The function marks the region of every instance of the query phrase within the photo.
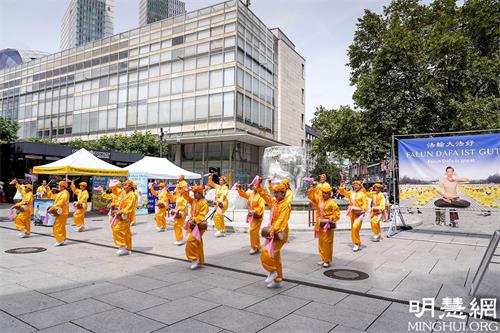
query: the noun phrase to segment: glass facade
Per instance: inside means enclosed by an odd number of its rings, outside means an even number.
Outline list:
[[[236,140],[255,145],[252,151],[265,144],[246,139],[255,136],[271,142],[274,138],[275,98],[275,37],[265,25],[239,1],[227,1],[215,5],[164,20],[7,69],[0,71],[0,115],[16,118],[21,126],[18,133],[19,138],[43,137],[67,141],[72,137],[90,138],[118,133],[128,133],[135,130],[149,130],[156,133],[161,126],[164,130],[167,141],[193,137],[198,143],[209,135],[244,133]],[[235,163],[241,163],[241,169],[253,173],[258,166],[258,159],[252,159],[256,165],[234,159]],[[193,168],[187,166],[190,146],[186,146],[182,166],[199,171],[199,160],[193,159]],[[220,141],[222,151],[227,143]],[[227,157],[220,155],[220,162]]]
[[[161,20],[178,15],[185,13],[185,3],[179,0],[140,0],[139,11],[139,25],[142,26]]]

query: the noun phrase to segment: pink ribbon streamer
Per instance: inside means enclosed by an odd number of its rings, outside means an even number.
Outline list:
[[[266,239],[266,241],[264,245],[265,248],[269,253],[272,258],[274,258],[274,238],[270,238],[272,239]]]
[[[304,180],[305,181],[312,183],[314,182],[314,178],[312,177],[305,177]]]
[[[17,180],[14,178],[9,184],[9,185],[13,185],[16,184]]]
[[[201,236],[197,223],[193,229],[192,229],[191,233],[195,239],[199,242],[201,242]]]
[[[14,213],[14,209],[12,208],[10,208],[8,212],[8,219],[12,221],[13,220],[14,220],[15,215]]]
[[[231,190],[237,190],[239,185],[239,183],[238,182],[234,184],[231,188]]]
[[[110,179],[108,185],[110,187],[116,186],[119,182],[120,184],[120,181],[116,179]]]
[[[257,175],[256,175],[250,184],[251,185],[257,185],[259,183],[260,179],[261,178]]]

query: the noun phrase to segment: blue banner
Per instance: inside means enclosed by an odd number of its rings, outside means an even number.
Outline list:
[[[488,209],[499,207],[500,199],[500,134],[484,134],[480,135],[471,135],[398,140],[400,200],[401,206],[433,206],[433,205],[445,207]],[[434,200],[442,200],[438,202]]]

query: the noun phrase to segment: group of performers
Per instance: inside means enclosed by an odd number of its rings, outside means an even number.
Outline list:
[[[294,195],[286,179],[275,185],[269,180],[268,191],[263,187],[262,178],[257,176],[244,192],[242,185],[237,185],[238,194],[248,202],[248,212],[246,220],[250,228],[250,255],[259,253],[262,266],[268,273],[265,281],[270,289],[282,287],[283,274],[282,269],[281,250],[288,240],[291,205]],[[173,194],[163,182],[158,184],[159,190],[155,190],[151,185],[151,191],[157,198],[155,218],[157,232],[165,232],[168,218],[172,223],[176,240],[175,245],[185,245],[185,252],[191,269],[195,269],[204,264],[203,236],[207,229],[207,216],[210,208],[204,197],[205,189],[201,184],[190,188],[181,175],[175,188]],[[117,254],[121,256],[130,254],[132,250],[131,225],[135,224],[138,198],[135,192],[136,186],[130,179],[122,183],[118,181],[111,182],[109,188],[101,193],[102,197],[110,200],[108,215],[114,241],[118,249]],[[327,268],[332,264],[333,256],[334,231],[341,211],[332,196],[332,188],[323,173],[318,182],[314,181],[306,194],[316,212],[314,235],[318,240],[319,265]],[[354,253],[361,249],[360,229],[364,216],[369,212],[374,241],[381,241],[380,223],[386,206],[381,184],[375,184],[372,191],[367,191],[359,181],[354,181],[352,190],[346,190],[342,181],[338,192],[350,200],[347,212],[351,222],[351,235]],[[66,239],[66,226],[69,210],[69,202],[68,181],[59,181],[56,195],[44,184],[45,197],[54,199],[54,203],[47,212],[55,216],[53,230],[55,241],[54,246],[62,246]],[[226,177],[220,177],[217,184],[211,175],[208,179],[208,184],[215,189],[214,212],[215,236],[222,238],[225,234],[224,213],[229,206],[227,197],[229,190]],[[17,188],[24,198],[11,208],[19,211],[15,219],[15,226],[20,232],[19,236],[24,238],[30,236],[30,219],[33,209],[33,187],[29,184],[23,188],[16,183]],[[72,181],[70,188],[76,196],[74,219],[77,232],[85,231],[85,214],[88,200],[87,183],[79,182],[79,190]],[[270,209],[269,221],[266,226],[262,227],[265,205]],[[170,210],[170,203],[175,203],[175,207]],[[266,240],[261,246],[261,235]],[[188,233],[185,240],[183,229]],[[190,210],[189,218],[187,212],[189,203]],[[370,197],[371,207],[367,204]]]

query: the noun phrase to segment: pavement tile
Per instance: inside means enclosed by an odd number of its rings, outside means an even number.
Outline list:
[[[253,283],[255,281],[244,280],[237,278],[222,275],[218,274],[212,274],[203,278],[203,283],[215,287],[222,288],[226,289],[233,290],[240,288]]]
[[[158,297],[142,292],[137,291],[132,289],[125,289],[117,292],[95,297],[97,299],[103,302],[123,309],[132,312],[136,312],[162,304],[168,302],[166,299]]]
[[[172,300],[194,295],[206,291],[209,287],[200,282],[203,280],[196,280],[194,281],[187,281],[148,291],[148,295],[149,294],[161,297],[170,300]]]
[[[288,332],[292,333],[294,332],[298,333],[309,332],[328,332],[337,325],[332,323],[301,316],[295,314],[291,314],[283,318],[267,327],[259,332]]]
[[[14,315],[18,315],[35,311],[60,305],[64,304],[64,302],[54,298],[35,291],[29,290],[24,288],[18,292],[14,292],[4,295],[0,296],[0,308],[10,314]]]
[[[187,297],[147,309],[138,313],[141,315],[150,318],[169,325],[188,318],[218,306],[218,304],[191,297]]]
[[[74,323],[96,333],[110,333],[114,332],[121,333],[133,333],[150,332],[166,326],[158,322],[143,317],[121,309],[116,309],[104,312],[73,321]]]
[[[36,328],[33,327],[4,312],[0,311],[0,332],[5,333],[26,333],[36,331]]]
[[[366,331],[364,331],[359,330],[349,327],[347,327],[342,325],[338,325],[330,332],[335,333],[362,333]]]
[[[208,311],[194,317],[194,319],[226,329],[235,332],[256,332],[271,324],[275,320],[271,318],[225,306],[221,306]]]
[[[45,329],[44,329],[37,332],[46,333],[86,333],[90,332],[90,331],[71,323],[66,323],[62,324]]]
[[[335,307],[343,307],[349,309],[361,309],[365,312],[371,313],[377,315],[381,314],[386,308],[390,306],[391,302],[372,298],[359,296],[355,295],[350,295],[335,305]]]
[[[305,299],[327,304],[334,305],[341,301],[343,299],[348,296],[348,294],[324,289],[315,288],[303,285],[299,285],[283,292],[284,295]]]
[[[170,326],[168,326],[157,331],[154,333],[176,333],[180,332],[201,333],[215,333],[223,331],[221,328],[210,325],[199,321],[194,319],[186,319]]]
[[[87,299],[79,301],[34,312],[19,316],[21,319],[30,324],[40,329],[46,328],[88,316],[97,313],[113,309],[113,306],[91,299]]]
[[[267,297],[278,294],[283,293],[284,291],[295,287],[298,285],[293,283],[287,282],[283,282],[283,288],[271,289],[267,288],[263,278],[260,279],[262,280],[254,283],[235,290],[235,291],[247,294],[263,297]]]
[[[287,315],[301,307],[307,304],[309,301],[297,298],[287,296],[283,295],[276,295],[271,297],[253,305],[246,308],[244,310],[263,315],[274,318],[279,319]]]
[[[24,281],[18,283],[30,289],[32,289],[46,294],[79,287],[86,285],[81,283],[66,279],[54,276],[49,276],[51,277],[46,277],[38,279],[32,279]]]
[[[49,295],[56,298],[67,302],[73,302],[84,299],[102,295],[126,289],[125,287],[107,282],[98,282],[92,284],[83,286],[78,288],[71,289],[53,293]]]
[[[230,290],[223,289],[219,288],[214,288],[204,292],[196,294],[195,297],[203,299],[208,301],[225,305],[233,307],[238,309],[242,309],[258,302],[263,299],[260,297],[241,293]]]
[[[111,280],[110,282],[114,284],[118,284],[139,291],[145,292],[154,289],[160,288],[169,285],[166,282],[151,278],[138,275],[128,275],[122,277]]]

